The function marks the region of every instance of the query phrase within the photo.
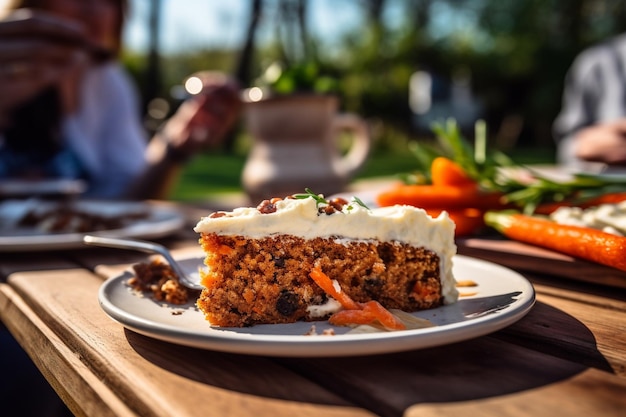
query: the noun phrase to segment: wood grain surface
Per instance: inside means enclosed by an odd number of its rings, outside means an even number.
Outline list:
[[[97,291],[104,277],[81,268],[62,270],[14,273],[7,284],[0,284],[0,302],[2,318],[31,355],[55,388],[77,415],[164,416],[238,416],[242,415],[273,416],[301,415],[358,416],[447,415],[459,410],[459,403],[480,415],[553,415],[558,412],[574,416],[592,415],[619,416],[626,407],[626,386],[622,323],[626,323],[626,305],[618,296],[605,302],[605,297],[537,285],[538,303],[527,316],[508,328],[488,336],[440,347],[394,354],[340,358],[274,358],[223,353],[191,348],[152,339],[127,330],[104,314],[97,302]],[[115,271],[111,269],[95,266],[98,271]],[[576,401],[564,402],[565,397]]]

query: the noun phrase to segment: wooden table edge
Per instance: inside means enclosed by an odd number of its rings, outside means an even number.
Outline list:
[[[22,299],[9,284],[0,283],[0,318],[54,389],[74,414],[78,416],[139,416],[131,410],[110,390],[80,360]],[[30,338],[26,344],[25,338]]]
[[[80,355],[72,350],[36,312],[27,303],[10,283],[0,283],[0,318],[34,362],[37,367],[70,409],[77,416],[145,416],[147,409],[137,410],[130,408],[116,392],[108,387],[81,359]],[[276,417],[288,416],[296,414],[303,416],[312,416],[323,414],[329,417],[372,417],[371,412],[356,405],[349,407],[326,404],[302,403],[274,398],[257,397],[256,405],[266,404],[267,409],[258,411],[258,416],[269,415]],[[148,415],[163,415],[159,409]],[[227,411],[223,408],[215,411]],[[232,408],[233,412],[237,415],[236,409]],[[208,409],[206,415],[212,415]]]

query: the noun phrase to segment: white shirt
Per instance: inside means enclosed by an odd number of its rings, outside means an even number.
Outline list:
[[[147,144],[146,134],[140,123],[139,108],[136,91],[129,77],[117,63],[109,63],[89,70],[83,80],[78,111],[67,117],[63,124],[63,131],[68,144],[80,159],[89,175],[90,182],[87,195],[91,197],[117,197],[121,195],[128,184],[138,176],[146,167],[145,151]]]

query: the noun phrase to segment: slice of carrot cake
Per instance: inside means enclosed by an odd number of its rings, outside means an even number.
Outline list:
[[[409,206],[397,206],[369,209],[358,198],[350,202],[343,199],[326,200],[322,197],[309,193],[281,199],[264,200],[258,207],[237,208],[231,212],[216,212],[200,220],[194,230],[200,234],[200,243],[206,254],[202,283],[205,287],[196,304],[213,326],[239,327],[265,323],[288,323],[300,320],[321,320],[342,309],[342,305],[310,277],[314,268],[331,279],[338,292],[343,292],[358,304],[375,300],[387,309],[399,309],[409,312],[436,307],[455,302],[458,295],[452,273],[452,258],[456,251],[454,240],[454,224],[444,212],[437,218],[430,217],[424,210]]]

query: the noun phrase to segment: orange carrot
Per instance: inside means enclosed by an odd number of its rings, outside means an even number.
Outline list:
[[[374,300],[371,300],[364,304],[363,305],[363,311],[367,313],[371,313],[385,328],[393,330],[403,330],[407,328],[400,320],[385,308],[378,302]]]
[[[545,202],[547,203],[542,203],[537,206],[534,211],[535,214],[544,215],[548,215],[552,213],[561,207],[572,207],[574,204],[563,202]]]
[[[549,220],[515,213],[501,212],[486,212],[485,217],[485,222],[496,229],[509,238],[560,252],[575,257],[595,262],[626,271],[626,237],[617,236],[594,229],[576,226],[562,225]]]
[[[330,277],[323,272],[319,267],[314,267],[311,271],[309,275],[318,286],[329,295],[339,302],[345,309],[352,310],[356,310],[360,309],[360,305],[350,298],[349,295],[344,292],[340,289],[336,289]]]
[[[366,312],[363,310],[342,310],[333,314],[329,319],[329,323],[333,325],[344,326],[351,325],[372,324],[376,319],[372,312]]]
[[[335,325],[367,324],[371,324],[377,321],[387,329],[392,330],[405,330],[406,327],[402,321],[392,314],[379,303],[373,300],[366,303],[361,304],[363,308],[360,310],[343,310],[336,313],[329,319],[329,323]]]
[[[407,185],[401,184],[391,189],[381,193],[377,197],[377,201],[380,206],[389,206],[397,204],[411,205],[427,209],[439,209],[444,208],[448,210],[464,208],[473,208],[496,209],[504,208],[501,198],[501,194],[493,192],[482,192],[475,183],[462,186]]]
[[[458,212],[454,211],[448,212],[451,219],[455,224],[455,236],[458,237],[466,236],[474,234],[484,227],[483,211],[477,209],[469,208]]]
[[[604,194],[586,201],[580,206],[585,207],[589,207],[596,206],[602,204],[614,204],[626,201],[626,192],[616,192]]]
[[[476,182],[464,171],[462,167],[455,162],[445,157],[440,157],[435,158],[432,162],[430,170],[431,170],[431,176],[432,184],[436,186],[445,186],[449,185],[458,186],[462,186],[476,184]]]
[[[330,277],[322,271],[319,267],[314,267],[310,273],[310,276],[318,286],[324,290],[329,295],[338,301],[344,309],[332,315],[328,322],[335,325],[362,324],[368,324],[377,320],[385,327],[392,330],[402,330],[406,328],[402,322],[376,301],[370,301],[366,303],[358,303],[353,300],[344,292],[335,287]]]
[[[450,218],[455,224],[455,236],[458,237],[470,235],[475,233],[484,227],[483,211],[475,208],[468,208],[466,209],[457,209],[453,210],[437,209],[425,209],[426,212],[433,217],[439,216],[442,211],[447,211]]]
[[[587,208],[603,204],[615,204],[626,201],[626,192],[617,192],[613,193],[607,193],[581,202],[573,200],[567,200],[559,202],[551,202],[540,204],[534,212],[538,214],[549,214],[561,207],[571,207],[575,206],[583,208]]]

